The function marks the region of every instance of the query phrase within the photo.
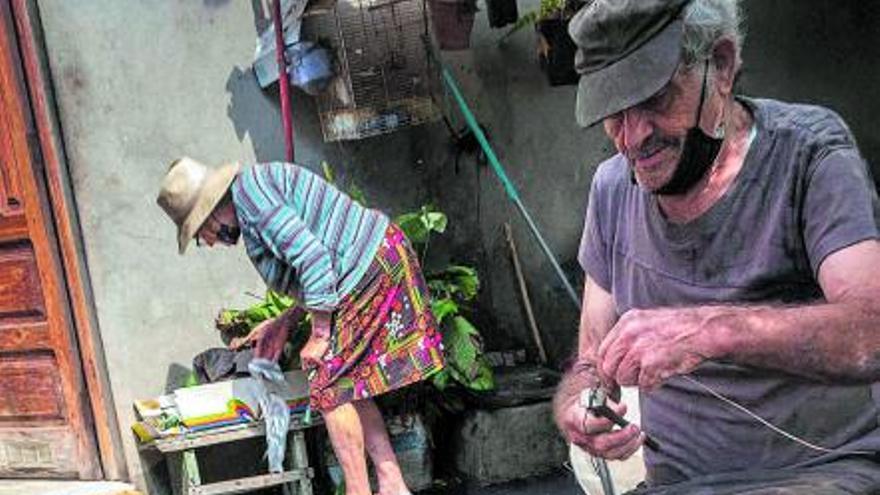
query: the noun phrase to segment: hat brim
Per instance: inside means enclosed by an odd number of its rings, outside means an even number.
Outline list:
[[[576,104],[576,116],[578,124],[583,127],[590,127],[608,117],[633,106],[649,98],[663,88],[671,79],[680,61],[683,24],[680,19],[672,22],[653,38],[627,56],[612,64],[596,71],[582,75],[579,82]]]
[[[189,243],[214,209],[229,189],[240,169],[240,163],[230,163],[220,167],[205,179],[205,184],[200,191],[193,208],[179,227],[178,236],[179,254],[184,254]]]

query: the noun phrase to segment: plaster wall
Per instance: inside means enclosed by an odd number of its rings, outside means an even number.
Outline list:
[[[193,250],[180,258],[176,253],[174,230],[154,201],[158,185],[171,159],[187,154],[214,165],[229,160],[272,160],[284,156],[277,94],[260,90],[250,70],[256,35],[266,18],[259,0],[121,1],[39,0],[74,194],[77,201],[95,304],[130,473],[137,485],[161,492],[154,482],[162,469],[150,461],[141,464],[129,432],[132,399],[156,395],[177,385],[195,354],[221,342],[212,328],[213,316],[221,306],[248,304],[264,289],[241,249]],[[354,180],[376,206],[395,214],[431,200],[450,215],[450,233],[434,245],[437,262],[450,259],[479,265],[485,282],[476,317],[491,349],[526,348],[534,355],[517,293],[501,226],[511,222],[541,329],[553,364],[558,365],[573,351],[577,317],[562,288],[491,172],[463,155],[457,171],[444,126],[435,124],[359,142],[323,144],[312,100],[295,91],[293,100],[297,137],[297,161],[314,169],[323,158],[334,165],[344,180]],[[597,164],[613,152],[599,129],[580,130],[573,119],[574,87],[549,88],[536,64],[533,32],[526,29],[498,44],[502,31],[489,30],[484,12],[478,15],[471,51],[443,55],[457,76],[480,121],[485,123],[515,185],[576,287],[583,283],[575,259],[590,180]],[[880,138],[871,121],[880,108],[875,88],[880,32],[869,29],[880,21],[880,3],[851,0],[745,1],[748,31],[742,87],[745,94],[821,103],[838,110],[850,124],[871,164],[880,165]],[[536,6],[535,0],[520,1],[520,12]]]

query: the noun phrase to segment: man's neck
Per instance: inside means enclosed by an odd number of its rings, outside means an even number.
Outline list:
[[[740,103],[732,99],[729,105],[731,118],[727,128],[726,136],[715,162],[705,177],[688,192],[681,195],[657,196],[659,206],[668,219],[674,223],[687,223],[701,216],[722,198],[742,168],[749,145],[749,137],[753,122],[750,112]]]

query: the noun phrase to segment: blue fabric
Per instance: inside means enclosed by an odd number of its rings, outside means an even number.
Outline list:
[[[233,199],[247,253],[256,268],[271,289],[296,297],[309,310],[332,311],[343,297],[355,287],[370,264],[382,240],[390,220],[381,212],[363,207],[320,177],[298,165],[278,162],[247,166],[232,184]]]

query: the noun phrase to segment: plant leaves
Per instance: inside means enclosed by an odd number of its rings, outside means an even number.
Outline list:
[[[479,276],[474,268],[462,265],[453,265],[441,271],[432,273],[428,277],[428,286],[432,293],[436,297],[456,297],[462,302],[471,300],[476,297],[480,286]]]
[[[362,206],[366,207],[367,203],[366,197],[363,191],[356,185],[352,184],[348,189],[348,194],[352,199],[354,201]]]
[[[431,205],[424,205],[417,211],[403,214],[397,217],[394,221],[403,231],[409,240],[414,243],[421,244],[426,243],[432,232],[443,233],[448,225],[448,219],[445,214],[437,210]]]
[[[435,387],[441,391],[445,390],[448,387],[450,378],[449,373],[446,368],[432,375],[432,382]]]
[[[482,342],[478,330],[465,318],[461,316],[455,316],[444,326],[443,341],[446,357],[447,370],[451,377],[462,385],[470,389],[482,391],[494,388],[494,380],[491,369],[483,357]]]
[[[429,211],[425,210],[422,214],[423,221],[429,231],[432,231],[443,234],[448,224],[448,218],[444,213],[437,211]]]
[[[324,178],[328,182],[335,185],[335,175],[331,165],[327,161],[322,161],[321,164],[322,169]]]
[[[457,303],[450,298],[445,297],[443,298],[434,298],[432,301],[432,311],[435,317],[437,324],[441,325],[448,316],[456,316],[459,312],[459,307]]]

